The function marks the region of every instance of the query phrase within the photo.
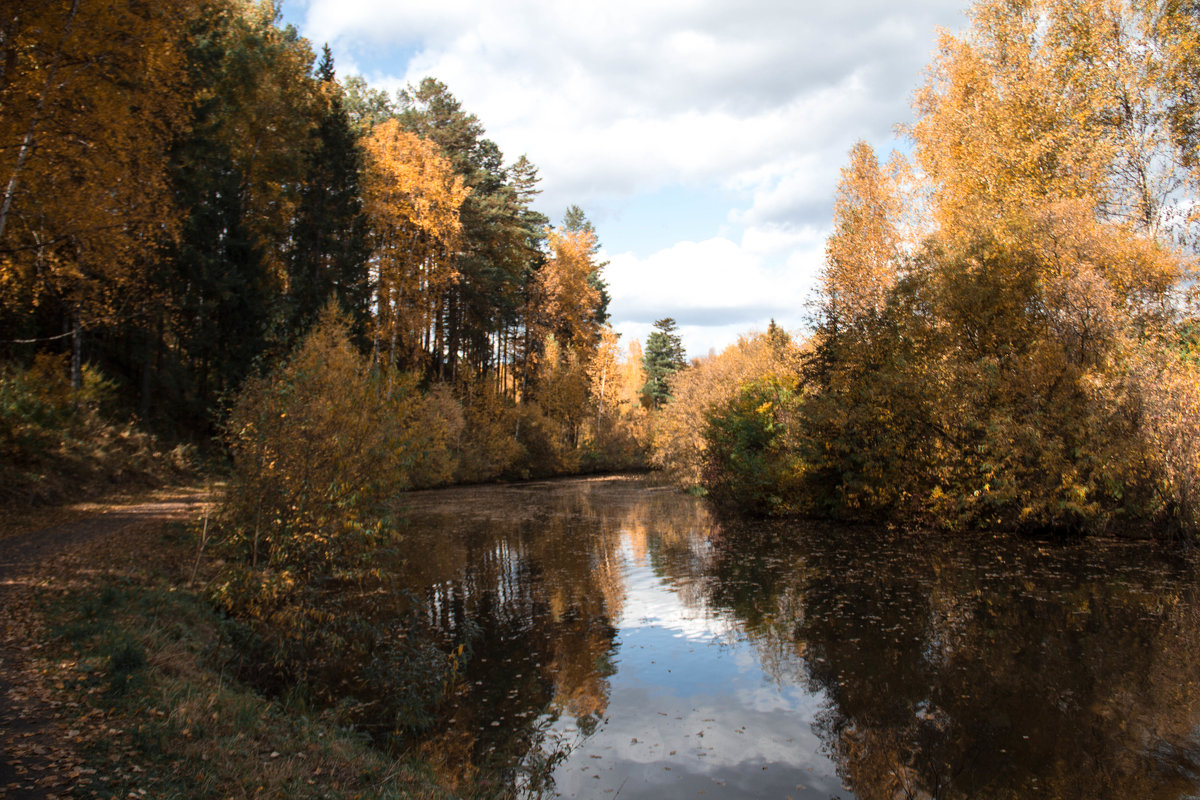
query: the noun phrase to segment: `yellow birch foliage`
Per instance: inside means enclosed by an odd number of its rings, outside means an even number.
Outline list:
[[[532,395],[543,418],[537,425],[552,452],[552,460],[567,469],[577,468],[577,449],[585,435],[585,425],[593,415],[592,379],[589,369],[601,340],[601,327],[595,316],[601,295],[589,283],[589,277],[596,269],[592,254],[595,238],[591,232],[550,229],[548,233],[549,257],[535,276],[526,309],[535,367],[535,381]]]
[[[948,235],[990,228],[1005,244],[1021,234],[1006,228],[1008,221],[1034,216],[1045,203],[1086,199],[1103,219],[1125,222],[1153,236],[1168,230],[1180,235],[1191,205],[1178,195],[1189,178],[1169,124],[1173,102],[1170,79],[1187,49],[1181,36],[1155,33],[1156,12],[1133,0],[982,0],[973,7],[971,31],[960,39],[944,33],[926,83],[918,92],[916,106],[921,119],[911,128],[919,164],[932,182],[936,220]]]
[[[827,318],[841,325],[853,325],[880,312],[898,276],[902,254],[901,226],[904,209],[900,187],[907,171],[897,155],[885,169],[881,168],[873,151],[865,142],[860,141],[851,149],[850,162],[843,170],[834,204],[834,230],[826,246],[826,264],[821,277]]]
[[[553,334],[560,346],[591,350],[596,344],[600,335],[600,325],[596,319],[596,310],[600,301],[599,292],[589,284],[589,277],[597,269],[592,253],[596,237],[589,231],[574,231],[552,228],[548,233],[549,258],[538,272],[529,308],[530,323],[539,342]]]
[[[1156,337],[1139,340],[1127,336],[1114,347],[1107,370],[1090,373],[1088,385],[1089,400],[1105,424],[1104,433],[1112,443],[1110,460],[1120,467],[1129,510],[1158,524],[1160,532],[1194,538],[1200,534],[1200,368],[1194,351],[1180,351],[1178,342]]]
[[[635,339],[630,342],[625,360],[622,366],[620,392],[622,402],[635,409],[641,406],[642,390],[646,382],[645,371],[643,365],[643,352],[641,343]]]
[[[376,126],[364,142],[367,163],[364,181],[364,209],[370,219],[374,237],[373,276],[376,287],[376,346],[381,358],[413,368],[421,367],[437,332],[438,317],[447,290],[459,277],[453,264],[463,232],[458,212],[469,192],[435,144],[401,129],[397,120],[390,119]]]
[[[701,484],[706,450],[705,432],[710,414],[715,408],[737,396],[742,387],[758,379],[774,375],[792,375],[797,371],[800,348],[778,331],[775,335],[763,334],[746,335],[717,355],[705,357],[689,369],[679,371],[672,379],[672,400],[664,406],[653,425],[653,444],[650,459],[651,463],[667,472],[673,481],[682,486],[693,487]]]
[[[916,105],[920,120],[911,128],[925,189],[898,197],[903,182],[880,170],[866,147],[857,147],[843,176],[825,276],[826,317],[816,353],[805,371],[812,391],[803,404],[813,499],[828,503],[837,514],[926,513],[939,523],[1099,530],[1122,513],[1145,520],[1156,516],[1149,487],[1156,479],[1144,460],[1152,428],[1121,421],[1135,404],[1100,401],[1095,386],[1125,385],[1129,342],[1168,339],[1180,316],[1191,273],[1188,261],[1162,241],[1189,201],[1178,193],[1187,181],[1169,134],[1158,49],[1144,9],[1124,0],[982,0],[973,7],[971,29],[961,37],[944,36]],[[904,246],[901,222],[917,195],[929,197],[933,226],[918,248]]]
[[[1188,271],[1187,263],[1158,243],[1172,219],[1178,220],[1179,193],[1186,177],[1168,128],[1161,67],[1171,54],[1155,43],[1151,12],[1131,0],[980,0],[973,9],[971,31],[961,39],[945,35],[916,104],[921,117],[912,130],[918,159],[930,183],[937,223],[936,246],[947,253],[976,253],[967,259],[947,258],[932,271],[938,299],[952,326],[990,325],[1001,337],[1046,336],[1048,342],[1073,346],[1075,363],[1096,363],[1118,328],[1163,324]],[[974,279],[960,268],[973,260],[989,262],[988,270],[1006,273]],[[1008,301],[1008,312],[995,311]]]
[[[452,391],[443,388],[446,403],[462,402],[462,422],[454,451],[457,459],[454,476],[460,482],[476,482],[494,479],[515,469],[524,455],[521,443],[517,439],[519,408],[514,406],[509,398],[496,388],[492,381],[461,379],[456,391],[461,401],[455,401]]]
[[[1009,215],[1023,216],[1046,197],[1059,200],[1099,196],[1113,148],[1096,123],[1102,108],[1099,97],[1063,84],[1054,50],[1048,44],[1042,13],[1047,3],[986,0],[973,7],[971,33],[960,39],[943,33],[926,85],[917,93],[916,106],[920,119],[912,129],[918,161],[933,185],[936,220],[943,231],[951,233],[997,228]]]
[[[430,483],[449,475],[444,453],[450,429],[437,425],[432,409],[417,390],[414,377],[376,371],[350,344],[344,322],[332,304],[325,309],[316,327],[285,365],[269,375],[247,381],[230,414],[228,440],[234,455],[234,469],[224,507],[228,550],[251,569],[253,581],[241,587],[250,594],[229,603],[258,603],[275,594],[269,586],[299,588],[315,577],[355,568],[382,534],[380,522],[386,515],[385,503],[411,484],[415,475]]]
[[[601,330],[595,351],[585,367],[590,383],[590,394],[597,406],[597,428],[602,418],[615,416],[623,411],[620,378],[621,365],[617,334],[609,327],[605,326]]]
[[[1195,361],[1175,358],[1168,352],[1159,351],[1136,359],[1130,372],[1133,384],[1141,402],[1140,433],[1156,463],[1162,494],[1168,498],[1168,514],[1178,530],[1193,537],[1200,533],[1200,370]]]
[[[551,333],[544,346],[543,358],[537,374],[538,404],[542,411],[558,428],[557,445],[562,449],[562,458],[568,462],[573,458],[573,452],[580,441],[584,424],[592,417],[593,399],[589,394],[589,376],[579,348],[560,344],[556,337]]]
[[[1144,0],[1156,12],[1154,30],[1155,41],[1161,49],[1164,62],[1161,74],[1169,105],[1167,119],[1181,151],[1181,157],[1189,172],[1193,189],[1200,184],[1200,94],[1195,90],[1200,83],[1200,32],[1195,4],[1178,0]],[[1200,212],[1193,211],[1193,219]]]
[[[644,422],[646,413],[640,403],[640,388],[646,380],[642,376],[640,347],[636,346],[636,341],[631,345],[629,358],[633,360],[633,349],[637,349],[636,362],[622,361],[616,332],[606,325],[601,329],[600,340],[586,368],[590,383],[590,401],[595,404],[594,431],[592,449],[599,463],[607,467],[625,467],[641,461]],[[633,380],[640,381],[635,387],[630,385]]]
[[[0,298],[27,309],[52,297],[63,298],[87,319],[113,317],[132,293],[146,289],[138,268],[177,226],[166,169],[167,150],[173,135],[186,126],[182,46],[183,31],[201,3],[144,3],[131,0],[11,0],[0,15]]]

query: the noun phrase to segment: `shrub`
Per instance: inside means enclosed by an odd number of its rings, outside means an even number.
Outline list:
[[[1188,353],[1150,344],[1130,349],[1121,366],[1125,374],[1121,381],[1101,383],[1094,388],[1097,403],[1107,407],[1110,415],[1125,433],[1121,457],[1131,478],[1127,483],[1126,505],[1137,504],[1138,517],[1159,518],[1169,532],[1195,538],[1200,534],[1200,367]]]
[[[720,404],[709,413],[703,433],[705,441],[703,476],[704,484],[715,502],[752,515],[789,512],[803,469],[788,434],[797,397],[795,380],[769,376],[743,384],[736,395]]]
[[[84,365],[78,391],[70,384],[67,357],[39,354],[27,369],[12,365],[0,367],[0,502],[54,502],[68,496],[78,498],[131,482],[156,483],[188,470],[192,454],[183,446],[169,453],[161,450],[155,438],[131,425],[111,420],[114,384],[92,365]]]
[[[420,461],[421,432],[406,429],[407,406],[415,397],[413,382],[404,376],[375,373],[350,344],[343,322],[329,310],[285,366],[266,376],[249,379],[235,402],[228,424],[228,439],[233,455],[233,472],[223,511],[227,552],[253,569],[266,568],[306,580],[347,564],[347,559],[371,547],[384,517],[384,502],[408,486],[412,467]]]
[[[228,562],[211,589],[213,598],[238,621],[230,630],[253,657],[248,667],[277,688],[287,687],[327,703],[357,698],[370,705],[393,688],[370,684],[370,664],[388,660],[387,650],[405,645],[405,636],[391,636],[378,620],[398,617],[404,605],[394,592],[384,591],[386,575],[380,567],[396,534],[391,514],[397,494],[415,481],[434,483],[448,480],[451,462],[445,443],[455,422],[435,420],[446,397],[422,397],[412,376],[377,371],[350,344],[344,322],[329,308],[285,366],[266,376],[248,381],[231,411],[228,436],[233,453],[233,472],[222,512],[222,552]]]
[[[464,422],[454,448],[456,459],[455,480],[462,482],[476,482],[496,479],[502,475],[511,475],[517,464],[522,461],[524,451],[517,439],[518,412],[511,401],[495,390],[489,381],[462,386],[462,405],[459,413]],[[450,401],[448,390],[443,390]]]
[[[737,397],[744,385],[772,374],[788,374],[796,370],[801,350],[781,329],[773,327],[768,333],[744,336],[717,356],[710,356],[691,368],[679,371],[671,379],[672,400],[663,408],[653,426],[652,464],[665,470],[672,480],[686,489],[701,485],[705,471],[707,439],[705,433],[708,418],[713,409]]]

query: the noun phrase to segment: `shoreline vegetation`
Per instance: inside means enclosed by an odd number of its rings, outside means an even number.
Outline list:
[[[1004,530],[1076,536],[1133,534],[1194,542],[1200,530],[1200,350],[1197,346],[1196,190],[1200,183],[1200,116],[1190,88],[1198,74],[1200,43],[1194,12],[1173,4],[1052,0],[1026,3],[976,2],[969,31],[957,38],[946,33],[916,97],[911,160],[895,152],[885,164],[861,141],[841,173],[812,336],[795,346],[777,332],[746,340],[678,375],[671,387],[677,396],[656,422],[651,459],[687,485],[704,486],[717,502],[749,514],[800,514],[848,520],[901,522],[962,532]]]
[[[166,520],[153,518],[121,528],[116,537],[103,537],[71,547],[35,572],[35,584],[6,595],[7,633],[25,637],[22,657],[6,659],[7,677],[21,696],[39,698],[46,720],[35,746],[16,739],[6,750],[7,757],[42,758],[44,770],[15,775],[12,788],[82,797],[172,797],[257,796],[311,798],[453,798],[422,763],[382,752],[330,712],[307,707],[299,696],[266,696],[236,677],[239,661],[226,630],[230,623],[213,605],[203,587],[213,576],[214,562],[203,559],[194,573],[202,519]],[[188,516],[203,518],[197,506]]]
[[[264,774],[264,792],[300,796],[442,797],[437,778],[385,755],[419,736],[470,650],[427,637],[381,567],[397,529],[396,497],[413,488],[655,467],[680,487],[745,516],[806,516],[972,533],[995,530],[1080,537],[1128,535],[1194,543],[1200,533],[1200,323],[1195,266],[1200,176],[1200,25],[1183,4],[1100,0],[978,1],[962,37],[944,36],[917,97],[911,159],[856,144],[841,175],[812,332],[803,338],[772,325],[719,353],[687,362],[672,318],[660,319],[646,342],[621,346],[611,325],[595,227],[576,205],[555,225],[533,209],[538,171],[524,155],[510,162],[443,83],[431,78],[391,96],[354,77],[339,81],[328,47],[319,55],[264,2],[58,4],[20,0],[3,17],[8,66],[0,84],[0,460],[0,503],[31,507],[199,474],[220,474],[226,487],[203,526],[144,529],[102,557],[103,576],[65,563],[39,593],[43,666],[79,708],[107,722],[80,745],[96,763],[138,755],[106,785],[179,797],[254,791],[246,776]]]

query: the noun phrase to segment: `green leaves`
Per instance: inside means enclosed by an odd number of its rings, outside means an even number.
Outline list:
[[[743,385],[738,393],[709,413],[705,433],[705,482],[713,501],[755,515],[795,510],[796,489],[803,472],[803,466],[794,447],[790,446],[786,439],[798,397],[794,380],[768,376]]]

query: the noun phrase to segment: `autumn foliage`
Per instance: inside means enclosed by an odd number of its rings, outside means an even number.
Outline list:
[[[640,463],[641,450],[626,421],[639,416],[624,394],[615,334],[608,327],[595,231],[575,206],[558,229],[533,208],[538,170],[523,156],[510,163],[444,84],[429,78],[393,97],[338,78],[328,47],[319,54],[280,19],[275,3],[210,0],[163,4],[62,2],[8,5],[0,15],[0,451],[5,499],[37,500],[54,480],[162,476],[175,461],[127,419],[176,440],[197,441],[230,459],[230,477],[215,537],[224,569],[210,590],[265,688],[304,687],[313,700],[333,702],[345,692],[329,676],[368,670],[378,683],[418,687],[386,706],[395,726],[413,725],[440,689],[447,654],[396,628],[376,630],[366,623],[383,583],[376,564],[394,541],[398,494],[412,488],[620,467]],[[402,601],[391,596],[387,612],[403,615]]]
[[[665,471],[673,481],[688,488],[704,485],[706,471],[711,479],[720,471],[712,467],[707,430],[711,416],[726,404],[735,401],[742,393],[744,387],[794,374],[799,364],[800,349],[783,330],[773,326],[768,333],[744,335],[734,344],[719,354],[700,359],[695,365],[671,376],[672,399],[653,420],[652,464]]]
[[[822,285],[819,325],[800,367],[773,378],[749,373],[721,392],[719,402],[681,396],[663,418],[704,417],[704,435],[656,439],[656,458],[689,484],[698,472],[718,499],[757,513],[791,511],[856,518],[913,520],[962,530],[982,527],[1064,532],[1199,531],[1194,485],[1200,472],[1195,423],[1195,366],[1188,343],[1195,319],[1193,262],[1195,169],[1187,127],[1195,113],[1177,79],[1194,53],[1194,40],[1173,16],[1125,2],[981,2],[974,6],[971,31],[959,38],[945,36],[916,102],[919,118],[911,130],[918,170],[895,158],[884,167],[865,144],[855,146],[839,187]]]
[[[435,144],[401,128],[393,118],[377,125],[363,143],[367,158],[365,210],[371,222],[373,244],[372,283],[375,288],[373,346],[379,358],[391,365],[428,369],[429,353],[445,339],[443,303],[449,288],[461,278],[453,259],[461,244],[462,228],[459,211],[468,191]]]

